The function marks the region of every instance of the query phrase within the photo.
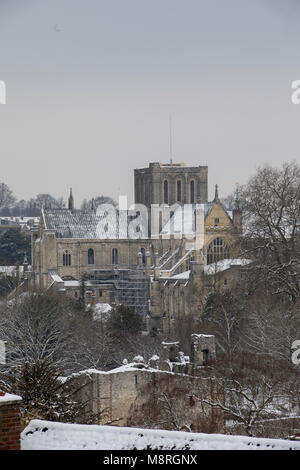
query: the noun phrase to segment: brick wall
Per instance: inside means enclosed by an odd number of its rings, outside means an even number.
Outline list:
[[[20,417],[20,406],[21,398],[15,395],[0,392],[0,450],[20,450],[20,434],[21,430]]]

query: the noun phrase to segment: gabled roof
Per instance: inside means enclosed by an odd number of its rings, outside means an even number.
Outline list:
[[[176,234],[190,234],[195,233],[195,221],[194,212],[196,208],[197,204],[187,204],[184,206],[179,206],[175,209],[174,214],[170,218],[165,224],[161,231],[161,235]],[[218,200],[204,203],[204,214],[205,220],[211,212],[215,204],[220,204],[224,211],[232,222],[232,211],[228,211],[222,203]]]
[[[103,213],[93,210],[84,211],[80,210],[58,209],[44,209],[43,214],[45,225],[45,229],[54,230],[57,238],[99,239],[128,238],[128,225],[133,218],[127,213],[121,217],[119,211],[106,211]]]

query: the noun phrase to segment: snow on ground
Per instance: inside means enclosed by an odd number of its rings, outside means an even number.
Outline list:
[[[217,434],[206,434],[169,431],[108,426],[88,425],[68,424],[37,420],[32,420],[21,434],[21,450],[28,450],[146,450],[220,450],[300,450],[300,442],[276,439],[250,438],[246,436],[233,436]]]

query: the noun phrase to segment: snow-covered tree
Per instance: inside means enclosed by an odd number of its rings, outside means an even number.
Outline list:
[[[253,268],[253,274],[259,282],[267,282],[275,294],[283,294],[294,300],[300,297],[300,166],[294,162],[283,164],[281,169],[266,166],[258,169],[256,174],[249,181],[247,185],[239,190],[240,203],[243,211],[244,231],[246,246],[246,255],[254,259]]]

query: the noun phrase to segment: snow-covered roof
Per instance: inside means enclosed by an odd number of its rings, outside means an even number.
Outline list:
[[[204,266],[204,270],[205,274],[209,275],[216,274],[216,273],[230,269],[233,266],[243,266],[247,265],[252,262],[250,259],[240,259],[236,258],[238,259],[224,259],[214,263]]]
[[[38,420],[32,420],[21,434],[21,450],[128,450],[132,449],[139,450],[151,449],[170,450],[274,450],[300,450],[300,442],[280,439],[271,439],[215,434],[192,433],[184,432],[149,429],[145,429],[111,426],[70,424]]]
[[[60,276],[58,275],[57,270],[49,270],[49,274],[52,280],[53,281],[57,283],[62,283],[64,282]]]
[[[186,204],[183,206],[179,206],[175,209],[174,213],[170,218],[165,224],[160,233],[161,235],[180,234],[186,234],[186,235],[195,233],[195,211],[197,207],[197,204]],[[204,208],[204,217],[207,217],[211,211],[214,205],[214,201],[203,204]],[[232,219],[232,211],[227,210],[224,206],[220,203],[228,216]]]
[[[45,223],[45,229],[54,230],[57,238],[105,239],[112,239],[117,238],[124,239],[128,239],[128,227],[130,223],[134,218],[133,211],[117,211],[114,207],[110,210],[76,210],[72,211],[68,209],[44,209],[43,212]],[[139,238],[146,238],[147,234],[145,233],[139,236]]]
[[[195,222],[194,211],[197,205],[193,204],[187,204],[189,205],[179,206],[175,209],[174,213],[167,222],[162,229],[160,233],[161,235],[180,234],[193,234],[195,231]]]
[[[20,401],[23,399],[20,396],[12,394],[6,393],[4,395],[0,395],[0,404],[6,403],[17,402],[15,401]]]
[[[190,275],[190,270],[183,272],[179,274],[175,275],[172,276],[171,279],[189,279]]]

